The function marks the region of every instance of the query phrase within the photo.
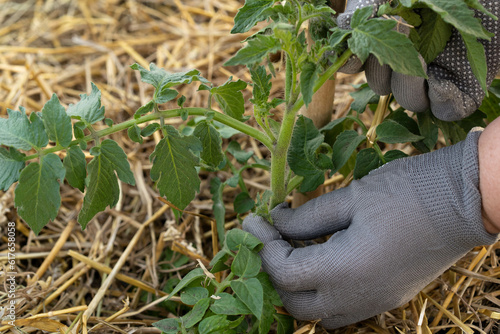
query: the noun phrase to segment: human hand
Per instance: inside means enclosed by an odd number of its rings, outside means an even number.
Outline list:
[[[380,65],[377,59],[371,55],[363,65],[357,57],[353,57],[340,71],[347,73],[356,73],[364,69],[368,83],[373,91],[380,95],[387,95],[392,92],[399,104],[410,111],[421,112],[429,108],[437,118],[447,121],[459,120],[470,115],[480,106],[485,94],[473,73],[467,57],[467,50],[459,32],[455,28],[444,50],[428,65],[423,64],[428,76],[428,80],[418,77],[413,77],[394,72],[388,65]],[[486,80],[488,87],[500,69],[500,20],[496,21],[482,13],[477,12],[476,16],[481,19],[483,26],[490,32],[495,34],[491,41],[481,40],[485,50],[487,69],[487,76]],[[345,12],[339,15],[338,20],[339,28],[350,29],[351,18],[356,9],[368,6],[374,6],[374,15],[379,6],[387,2],[386,0],[348,0]],[[481,1],[484,7],[496,16],[500,16],[500,1]]]
[[[481,132],[472,130],[465,141],[427,154],[396,160],[385,165],[359,180],[355,180],[348,187],[333,191],[310,201],[296,209],[289,209],[284,203],[270,211],[275,226],[268,225],[262,217],[250,216],[243,221],[243,228],[263,241],[265,246],[260,253],[264,270],[268,273],[286,308],[297,320],[320,320],[325,328],[332,329],[351,324],[400,306],[407,302],[429,283],[456,262],[475,246],[495,243],[497,235],[488,233],[482,223],[481,198],[478,188],[478,139]],[[306,240],[334,233],[327,242],[301,248],[294,248],[281,237]]]

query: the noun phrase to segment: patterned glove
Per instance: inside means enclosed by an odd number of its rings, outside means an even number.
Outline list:
[[[478,188],[478,141],[481,131],[471,131],[465,141],[427,154],[396,160],[385,165],[347,187],[328,193],[310,201],[296,209],[289,209],[284,203],[271,210],[274,227],[260,217],[250,216],[243,221],[243,228],[260,239],[265,245],[260,253],[264,270],[268,273],[286,308],[297,320],[321,320],[324,328],[331,329],[351,324],[403,305],[475,246],[495,243],[497,236],[487,232],[483,226],[481,212],[481,198]],[[334,233],[327,242],[301,248],[294,248],[281,237],[306,240]]]
[[[340,71],[346,73],[356,73],[364,69],[369,84],[373,91],[380,95],[386,95],[392,92],[400,105],[411,111],[420,112],[429,108],[437,118],[447,121],[459,120],[470,115],[480,106],[485,94],[473,73],[467,58],[467,50],[459,32],[455,28],[443,52],[434,59],[427,67],[428,80],[417,77],[412,77],[393,72],[388,65],[381,66],[373,55],[363,64],[354,56]],[[489,41],[481,40],[485,50],[487,66],[487,85],[489,86],[500,69],[500,20],[496,21],[482,13],[476,11],[476,16],[481,20],[484,27],[496,35]],[[346,11],[338,16],[338,26],[344,29],[350,29],[350,23],[352,16],[356,9],[372,5],[376,11],[387,0],[350,0],[347,4]],[[500,1],[481,1],[484,7],[498,17],[500,13]]]

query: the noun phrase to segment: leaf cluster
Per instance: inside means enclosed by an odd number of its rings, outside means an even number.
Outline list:
[[[169,295],[180,293],[181,301],[187,305],[191,305],[192,309],[182,316],[177,318],[168,318],[152,324],[167,334],[188,333],[198,334],[219,333],[268,333],[272,324],[276,323],[278,333],[284,334],[293,331],[293,318],[276,313],[274,306],[283,306],[279,296],[274,290],[267,274],[260,271],[261,261],[258,251],[263,247],[262,243],[252,235],[239,229],[234,229],[227,232],[225,246],[210,263],[211,268],[210,272],[203,268],[198,268],[186,274]],[[230,270],[229,274],[222,282],[218,282],[213,274],[223,270]],[[251,318],[251,325],[244,319]]]

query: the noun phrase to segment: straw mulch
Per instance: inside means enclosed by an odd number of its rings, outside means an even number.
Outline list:
[[[149,177],[149,158],[158,137],[151,138],[142,145],[134,144],[124,133],[112,136],[126,151],[137,182],[135,188],[122,183],[121,199],[116,207],[99,214],[83,232],[75,220],[82,203],[82,193],[66,185],[62,186],[62,204],[58,217],[36,237],[16,214],[13,204],[13,186],[8,192],[0,192],[0,265],[6,272],[7,240],[5,235],[8,222],[16,222],[16,303],[17,329],[0,324],[0,332],[24,333],[63,332],[85,318],[88,325],[78,328],[82,332],[159,333],[151,324],[157,320],[176,315],[154,301],[166,295],[163,289],[169,279],[181,276],[201,262],[207,264],[213,255],[210,220],[186,212],[176,223],[170,208],[157,199],[158,194]],[[89,93],[92,81],[100,88],[107,116],[117,123],[130,118],[138,107],[145,104],[153,93],[128,66],[136,62],[147,68],[150,61],[173,72],[196,68],[217,85],[225,82],[229,76],[249,82],[250,78],[245,68],[224,68],[221,64],[239,49],[244,36],[230,35],[234,15],[243,2],[234,0],[106,1],[47,0],[11,1],[0,1],[0,114],[6,118],[6,108],[17,109],[22,105],[29,111],[39,111],[54,92],[64,105],[77,102],[81,93]],[[404,333],[423,332],[461,333],[456,324],[465,323],[478,332],[496,332],[496,321],[500,316],[500,291],[496,287],[500,273],[496,251],[499,245],[476,249],[424,290],[428,297],[418,296],[409,304],[358,324],[335,331],[339,333]],[[338,75],[335,96],[335,118],[344,114],[349,110],[351,85],[365,80],[362,75]],[[211,217],[210,173],[203,173],[201,190],[196,199],[186,210]],[[254,170],[244,173],[245,182],[253,194],[268,188],[268,174]],[[225,193],[227,229],[240,226],[231,203],[238,191],[229,188]],[[196,91],[196,87],[181,87],[188,106],[206,106],[206,96]],[[268,153],[248,138],[239,134],[236,138],[244,149],[253,149],[258,156],[266,157]],[[324,333],[325,329],[308,323],[297,323],[297,333]],[[0,272],[0,306],[8,307],[6,276]],[[278,97],[282,91],[282,79],[278,77],[272,93]],[[339,186],[339,178],[328,181],[327,191]],[[103,283],[110,274],[115,277],[107,286]],[[368,126],[372,114],[367,110],[365,118]],[[244,95],[247,101],[251,92],[249,87]],[[227,178],[226,172],[219,172],[218,177]],[[182,120],[173,120],[171,124],[181,124]],[[427,318],[437,320],[427,325]],[[410,153],[411,147],[400,147]]]

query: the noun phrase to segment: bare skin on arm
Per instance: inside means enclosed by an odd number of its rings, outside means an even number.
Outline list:
[[[480,136],[478,144],[479,164],[479,188],[482,198],[482,202],[483,222],[486,230],[490,233],[495,234],[500,232],[500,144],[500,118],[497,118],[487,126]]]

